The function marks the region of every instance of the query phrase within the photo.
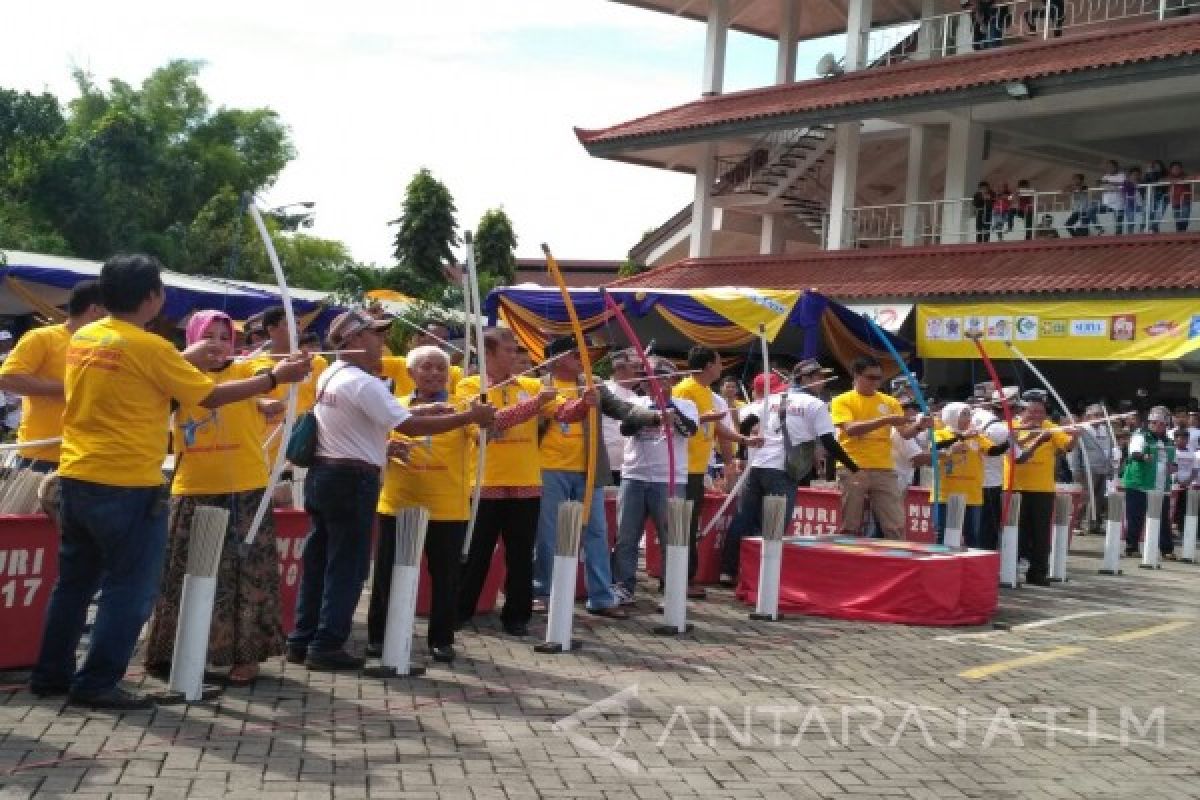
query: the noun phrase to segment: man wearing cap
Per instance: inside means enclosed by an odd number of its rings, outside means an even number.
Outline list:
[[[1096,403],[1086,408],[1080,431],[1079,445],[1067,454],[1068,465],[1075,483],[1086,486],[1084,459],[1090,467],[1093,478],[1092,485],[1092,496],[1086,500],[1092,507],[1091,519],[1087,533],[1099,534],[1104,532],[1103,518],[1107,510],[1107,496],[1113,473],[1113,454],[1115,445],[1104,421],[1104,408]]]
[[[440,403],[408,408],[398,402],[377,375],[389,320],[377,320],[359,309],[340,314],[330,326],[328,337],[332,345],[343,352],[318,383],[314,411],[318,429],[316,457],[305,478],[305,506],[313,524],[303,551],[303,574],[297,600],[296,629],[288,636],[288,660],[321,670],[358,668],[364,660],[344,650],[352,628],[353,617],[368,570],[371,532],[381,486],[381,469],[386,465],[388,441],[392,429],[413,437],[442,433],[468,424],[491,425],[495,409],[485,404],[474,404],[462,412]]]
[[[1049,547],[1056,489],[1055,468],[1058,455],[1069,451],[1074,447],[1078,434],[1078,428],[1063,432],[1047,419],[1047,393],[1040,389],[1031,389],[1021,394],[1022,412],[1015,424],[1014,467],[1010,472],[1008,459],[1004,461],[1006,484],[1011,492],[1021,492],[1020,516],[1018,522],[1018,555],[1029,563],[1025,581],[1035,585],[1048,585]]]
[[[1003,503],[1004,455],[984,455],[983,462],[982,505],[981,509],[979,546],[984,549],[997,550],[999,545]],[[998,446],[1009,442],[1009,432],[1005,422],[995,411],[1002,408],[1002,402],[1009,402],[1016,399],[1018,389],[1006,386],[997,391],[991,381],[976,385],[972,400],[976,405],[972,415],[971,426]]]
[[[660,413],[617,398],[603,383],[599,385],[595,394],[581,393],[582,365],[575,340],[569,336],[552,340],[545,349],[544,359],[552,359],[551,378],[560,398],[544,409],[541,442],[542,494],[534,561],[535,608],[543,610],[551,590],[556,539],[558,509],[563,501],[584,501],[587,452],[589,444],[588,409],[595,405],[603,417],[643,426],[662,424]],[[628,615],[619,607],[619,598],[614,595],[604,503],[604,487],[611,484],[611,469],[602,427],[596,455],[595,480],[589,518],[585,520],[580,546],[583,556],[588,597],[586,607],[592,615],[623,619]]]
[[[1162,491],[1161,521],[1158,546],[1163,557],[1174,558],[1170,521],[1171,472],[1175,461],[1175,447],[1167,432],[1171,419],[1169,411],[1164,406],[1156,406],[1150,410],[1145,427],[1135,432],[1130,439],[1128,460],[1122,478],[1126,496],[1126,556],[1136,556],[1147,514],[1150,491]]]
[[[832,456],[852,473],[858,472],[858,466],[837,441],[833,422],[825,404],[814,391],[832,371],[824,368],[814,358],[799,362],[793,369],[793,384],[742,409],[742,432],[759,425],[761,444],[750,451],[747,464],[750,472],[746,478],[736,514],[727,533],[722,552],[721,584],[734,586],[739,567],[741,538],[761,529],[761,514],[763,498],[768,495],[783,495],[787,500],[786,520],[791,520],[798,486],[807,484],[815,462],[815,451],[818,440]],[[794,462],[789,470],[788,460]]]
[[[905,527],[903,495],[896,478],[892,453],[891,434],[893,427],[903,439],[911,439],[931,424],[923,417],[910,422],[898,401],[877,389],[884,378],[881,362],[866,354],[852,363],[853,389],[832,399],[831,416],[838,432],[838,442],[860,469],[856,472],[838,470],[841,496],[840,532],[857,535],[861,532],[865,503],[870,498],[872,511],[885,538],[903,539]]]
[[[21,419],[17,437],[19,443],[57,438],[62,435],[62,417],[65,405],[64,388],[67,349],[72,335],[81,327],[103,317],[105,313],[101,300],[99,283],[93,279],[75,284],[67,303],[68,318],[64,323],[32,329],[23,336],[0,368],[0,391],[23,396]],[[57,469],[61,447],[57,443],[21,448],[19,466],[44,473]]]

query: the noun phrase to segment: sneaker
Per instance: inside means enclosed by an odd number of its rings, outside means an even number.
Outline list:
[[[618,605],[623,606],[631,606],[635,604],[635,600],[633,594],[622,585],[616,585],[611,588]]]
[[[430,651],[431,658],[436,662],[450,664],[456,659],[456,652],[453,646],[448,644],[431,646]]]
[[[309,670],[322,671],[353,670],[361,668],[365,662],[364,658],[355,656],[342,649],[324,652],[310,652],[304,663]]]
[[[68,695],[68,702],[74,705],[79,705],[94,709],[123,711],[148,709],[154,707],[154,702],[147,696],[127,691],[119,687],[114,687],[98,694],[84,695],[72,693]]]

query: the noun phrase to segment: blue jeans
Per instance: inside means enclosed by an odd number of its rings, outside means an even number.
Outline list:
[[[305,509],[309,514],[313,527],[304,544],[303,571],[296,607],[296,628],[288,637],[288,648],[316,653],[335,651],[343,648],[351,633],[354,615],[369,568],[371,533],[380,490],[379,473],[354,467],[317,464],[309,470],[305,479]]]
[[[962,542],[964,546],[971,548],[979,548],[981,545],[982,505],[966,505],[964,514],[962,530]],[[944,544],[944,539],[947,520],[947,504],[938,502],[936,506],[936,512],[937,525],[936,540],[938,544]]]
[[[551,590],[557,531],[558,506],[565,501],[582,502],[585,488],[585,473],[557,470],[542,470],[542,494],[534,556],[534,595],[540,597],[548,597]],[[603,488],[594,488],[589,517],[585,522],[580,544],[587,591],[587,608],[597,610],[614,606],[618,602],[613,594]]]
[[[612,571],[614,583],[633,594],[636,587],[636,575],[639,544],[642,538],[648,517],[654,522],[661,550],[665,553],[665,532],[668,526],[668,484],[623,478],[619,488],[617,503],[618,533],[612,556]],[[675,488],[675,497],[684,497],[684,486],[678,484]]]
[[[143,625],[148,619],[158,593],[167,539],[167,487],[116,487],[62,477],[61,484],[59,575],[50,598],[38,662],[30,678],[33,689],[66,689],[78,697],[92,697],[114,688],[124,675]],[[83,633],[88,607],[99,589],[100,593],[88,650],[82,667],[76,672],[76,651]]]
[[[784,495],[787,499],[787,518],[789,527],[792,520],[798,483],[791,480],[783,469],[751,467],[740,496],[737,511],[726,534],[722,551],[722,574],[737,576],[740,557],[740,542],[743,536],[761,532],[761,517],[763,498],[768,495]]]

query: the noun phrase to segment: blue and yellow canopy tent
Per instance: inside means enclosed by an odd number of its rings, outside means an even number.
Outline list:
[[[900,371],[863,318],[839,303],[815,291],[720,287],[691,290],[653,289],[613,289],[606,291],[623,309],[643,342],[654,341],[656,353],[681,355],[698,343],[735,357],[751,351],[761,325],[765,326],[773,354],[802,358],[831,358],[846,369],[857,356],[871,353],[891,372]],[[536,358],[550,339],[572,333],[565,306],[558,289],[527,284],[499,288],[490,293],[484,305],[492,325],[502,320]],[[570,293],[582,326],[587,332],[614,344],[625,344],[598,289],[570,289]],[[898,351],[911,362],[916,350],[911,343],[893,334],[887,334]]]

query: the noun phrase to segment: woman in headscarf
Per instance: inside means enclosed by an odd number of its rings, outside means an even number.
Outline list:
[[[208,662],[215,667],[230,667],[228,682],[232,685],[248,685],[257,677],[260,662],[284,652],[275,532],[271,513],[267,513],[249,550],[240,547],[268,482],[268,468],[264,451],[265,415],[277,412],[278,401],[259,396],[211,410],[197,406],[176,409],[173,436],[175,459],[168,547],[160,595],[155,608],[145,657],[147,672],[162,678],[169,675],[194,512],[199,505],[229,509],[230,515],[217,574],[216,593],[208,650]],[[251,376],[262,368],[251,361],[234,361],[234,333],[231,318],[217,310],[194,313],[185,330],[188,347],[206,339],[210,343],[208,372],[218,384]]]
[[[938,477],[939,495],[935,498],[931,489],[931,503],[936,503],[937,541],[943,543],[947,520],[947,501],[952,494],[961,494],[965,497],[966,507],[962,526],[963,544],[968,547],[978,547],[983,499],[984,457],[997,455],[1007,450],[1007,443],[998,446],[986,436],[971,428],[972,412],[970,405],[960,402],[950,402],[941,411],[942,426],[933,431],[938,448]]]

